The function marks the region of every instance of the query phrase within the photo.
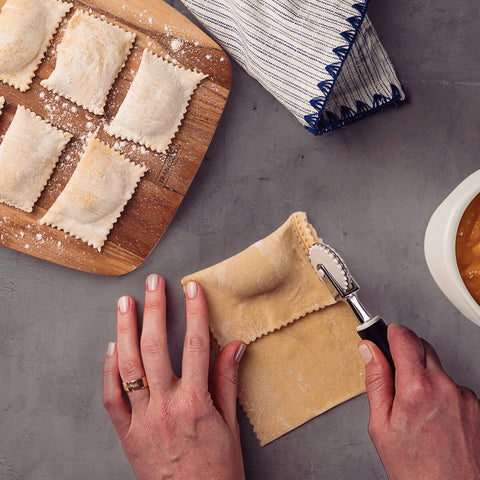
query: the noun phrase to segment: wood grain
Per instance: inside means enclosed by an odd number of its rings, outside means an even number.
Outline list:
[[[0,96],[5,96],[6,104],[0,117],[0,135],[4,135],[15,114],[17,105],[22,104],[54,125],[73,134],[74,138],[66,147],[55,170],[31,214],[0,203],[0,245],[71,268],[104,275],[122,275],[135,269],[144,261],[160,239],[185,195],[204,157],[224,108],[231,84],[231,69],[226,55],[216,43],[177,11],[162,1],[148,2],[141,0],[90,0],[80,1],[72,0],[74,7],[62,23],[37,72],[30,89],[23,93],[0,81]],[[68,182],[85,148],[87,136],[93,132],[100,139],[121,152],[134,162],[144,164],[149,169],[111,232],[101,252],[97,251],[83,242],[52,227],[41,225],[37,222],[50,207]],[[137,34],[135,44],[123,70],[119,74],[109,95],[103,117],[94,115],[70,101],[47,90],[40,85],[41,80],[48,77],[54,68],[56,46],[60,42],[68,20],[77,8],[82,8]],[[166,154],[159,154],[132,142],[121,141],[106,134],[104,128],[113,119],[127,92],[138,68],[144,47],[184,67],[201,71],[210,76],[203,80],[193,96],[179,130]],[[0,0],[1,9],[6,0]]]

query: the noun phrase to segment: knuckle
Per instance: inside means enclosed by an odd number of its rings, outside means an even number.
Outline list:
[[[447,377],[441,381],[439,385],[439,391],[443,398],[444,398],[449,402],[457,402],[461,400],[462,394],[460,388],[456,385],[454,381],[448,377]]]
[[[117,375],[117,371],[115,367],[111,366],[104,365],[102,373],[104,379],[107,378],[113,377]]]
[[[426,399],[430,397],[432,392],[431,381],[424,375],[417,375],[409,379],[409,380],[402,391],[401,396],[402,400],[408,404],[415,405],[423,403]]]
[[[187,302],[187,315],[189,319],[194,321],[195,322],[201,320],[205,318],[207,313],[206,312],[204,307],[199,303],[195,301],[189,301],[191,302]]]
[[[130,380],[133,378],[137,378],[140,369],[140,365],[138,361],[132,357],[128,357],[120,362],[120,367],[124,381],[126,380]]]
[[[469,402],[473,402],[477,407],[478,405],[478,399],[476,393],[471,389],[467,387],[461,385],[460,390],[461,394],[463,398]]]
[[[164,304],[161,300],[157,299],[149,299],[149,301],[145,303],[144,310],[144,314],[149,315],[157,315],[162,313],[164,308]]]
[[[119,400],[117,396],[111,393],[105,392],[104,391],[102,398],[104,407],[105,407],[108,412],[117,406],[118,406],[119,402]]]
[[[480,410],[480,406],[478,398],[475,392],[469,388],[461,386],[460,389],[464,407],[468,418],[471,423],[474,424],[478,423],[479,414]]]
[[[207,402],[202,393],[196,391],[195,389],[182,387],[181,404],[183,413],[187,412],[192,415],[196,416],[200,413],[204,413],[206,408],[205,406]]]
[[[367,391],[371,392],[375,392],[379,390],[383,387],[384,383],[384,379],[381,373],[373,372],[367,375],[365,379],[365,383]]]
[[[478,401],[476,396],[474,392],[470,389],[466,387],[457,385],[451,380],[443,386],[441,393],[442,397],[447,401],[451,408],[451,409],[455,409],[459,412],[461,412],[473,405],[473,404],[478,405]]]
[[[186,347],[189,354],[192,355],[202,354],[209,351],[209,339],[204,336],[200,334],[192,334],[187,336],[185,348]]]
[[[161,343],[158,339],[150,337],[144,338],[143,336],[141,339],[141,347],[142,353],[149,355],[157,355],[163,352],[164,349]]]
[[[226,385],[230,385],[236,388],[237,388],[239,375],[238,377],[238,371],[233,371],[229,372],[225,372],[219,373],[217,379],[219,383],[220,384],[224,386]]]
[[[132,333],[136,333],[136,326],[133,322],[128,319],[121,319],[124,321],[119,321],[117,325],[117,331],[118,335],[131,335]]]
[[[174,432],[176,429],[180,419],[184,418],[183,417],[180,412],[179,405],[178,401],[171,401],[163,399],[160,401],[156,402],[153,410],[154,412],[152,426],[153,429],[153,426],[164,431]]]
[[[166,419],[170,419],[176,417],[176,406],[174,402],[160,401],[156,407],[156,413],[159,418],[164,420]]]

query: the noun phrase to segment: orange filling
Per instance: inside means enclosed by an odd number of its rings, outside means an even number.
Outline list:
[[[457,231],[456,242],[456,256],[458,268],[461,276],[468,290],[477,303],[480,304],[480,193],[473,200],[466,209],[462,217]]]

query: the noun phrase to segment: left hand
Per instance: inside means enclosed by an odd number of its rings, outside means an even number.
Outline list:
[[[139,480],[186,479],[244,480],[243,466],[236,411],[238,362],[246,346],[240,341],[232,342],[223,349],[214,367],[212,397],[208,389],[209,356],[210,348],[207,307],[202,290],[196,282],[190,282],[186,289],[187,322],[182,365],[182,378],[178,378],[173,374],[170,363],[166,334],[166,304],[163,278],[157,275],[149,275],[146,284],[144,316],[140,344],[138,340],[135,301],[127,295],[119,299],[117,328],[118,344],[110,343],[105,361],[103,376],[105,406],[115,427],[130,464]],[[121,380],[132,381],[144,377],[148,379],[149,387],[128,392],[129,406],[123,397]]]

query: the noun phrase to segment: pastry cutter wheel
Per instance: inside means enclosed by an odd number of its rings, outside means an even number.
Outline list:
[[[372,317],[361,303],[357,297],[359,286],[352,277],[345,263],[333,248],[323,243],[314,243],[311,248],[309,255],[313,267],[321,279],[335,298],[339,297],[347,303],[361,323],[357,328],[357,332],[362,339],[371,341],[377,345],[389,362],[393,373],[395,373],[395,369],[389,346],[387,339],[387,326],[381,317],[377,316]]]

